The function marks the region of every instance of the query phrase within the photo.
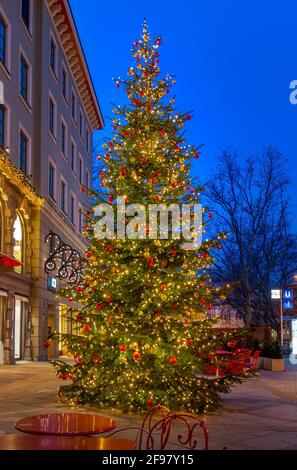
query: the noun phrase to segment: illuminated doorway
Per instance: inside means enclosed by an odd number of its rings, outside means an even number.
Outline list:
[[[27,335],[28,313],[28,298],[21,296],[15,296],[14,319],[14,357],[16,360],[20,360],[24,358],[25,346]]]

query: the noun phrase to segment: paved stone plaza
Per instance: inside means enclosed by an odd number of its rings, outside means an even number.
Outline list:
[[[231,394],[224,396],[224,407],[214,414],[207,416],[210,441],[210,449],[221,449],[225,447],[229,449],[297,449],[297,366],[287,365],[287,372],[277,373],[261,371],[260,377],[251,379],[233,389]],[[32,363],[27,362],[12,366],[0,366],[0,433],[16,433],[14,426],[15,421],[27,416],[49,412],[70,411],[67,407],[57,402],[56,395],[57,386],[62,382],[57,379],[50,364],[38,362]],[[125,415],[113,410],[103,410],[99,414],[112,415],[117,421],[118,426],[137,426],[141,421],[142,415],[132,414]],[[124,433],[121,437],[135,437],[135,430]],[[87,411],[81,408],[81,412]]]

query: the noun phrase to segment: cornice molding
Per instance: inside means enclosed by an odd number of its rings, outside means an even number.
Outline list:
[[[55,25],[63,48],[73,75],[91,126],[93,131],[103,129],[104,122],[96,94],[88,68],[77,30],[72,13],[67,0],[47,0],[48,7]]]

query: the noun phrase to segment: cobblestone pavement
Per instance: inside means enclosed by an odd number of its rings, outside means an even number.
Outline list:
[[[297,366],[288,366],[287,371],[282,373],[274,373],[266,371],[261,371],[260,377],[251,379],[242,384],[235,387],[231,393],[223,397],[224,406],[214,414],[208,415],[206,419],[208,425],[211,449],[221,449],[225,447],[229,449],[297,449]],[[29,362],[10,366],[0,366],[0,434],[17,432],[14,428],[15,422],[22,417],[49,412],[70,411],[67,407],[57,401],[56,394],[57,388],[61,381],[55,377],[51,364],[38,362],[34,363]],[[115,418],[119,427],[126,426],[137,426],[141,422],[142,414],[124,414],[115,410],[99,410],[99,414],[111,415]],[[126,431],[121,437],[134,437],[136,432]],[[178,448],[172,442],[170,449]],[[87,412],[82,407],[78,412]]]

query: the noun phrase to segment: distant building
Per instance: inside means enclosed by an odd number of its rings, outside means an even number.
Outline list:
[[[51,247],[43,242],[49,233],[55,233],[72,248],[83,254],[86,246],[82,237],[84,205],[88,202],[86,195],[80,189],[91,184],[92,164],[91,154],[92,144],[92,132],[103,128],[103,119],[70,8],[67,0],[0,0],[0,79],[4,86],[4,103],[0,105],[0,253],[17,260],[22,264],[13,270],[1,269],[1,254],[0,259],[0,362],[4,356],[4,363],[11,364],[20,359],[45,360],[48,353],[42,346],[51,330],[65,331],[68,327],[60,315],[65,306],[57,300],[55,292],[61,285],[58,278],[45,272],[44,266]],[[58,346],[51,346],[50,356],[58,355]]]
[[[215,306],[208,312],[211,317],[218,320],[217,327],[222,328],[237,328],[244,327],[244,323],[239,314],[237,310],[227,305],[218,305],[220,306]]]

